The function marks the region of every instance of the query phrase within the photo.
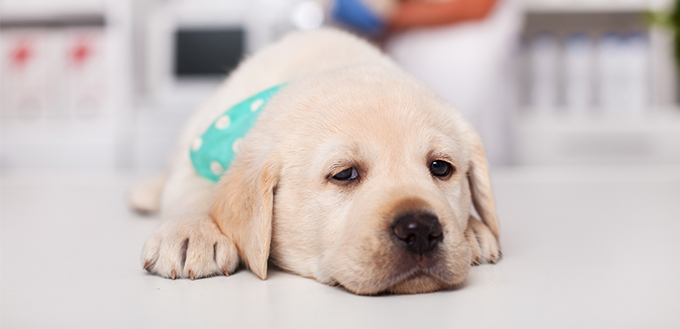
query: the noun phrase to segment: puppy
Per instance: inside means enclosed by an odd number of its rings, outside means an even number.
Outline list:
[[[240,260],[261,279],[266,279],[268,260],[283,269],[331,285],[339,285],[356,294],[401,293],[421,293],[450,288],[464,281],[472,264],[493,263],[500,259],[498,222],[481,139],[458,112],[421,82],[405,73],[375,48],[354,36],[333,30],[293,33],[244,61],[193,116],[186,127],[173,154],[168,172],[133,190],[132,204],[138,211],[160,211],[168,220],[144,245],[141,258],[144,269],[161,277],[192,279],[234,273]],[[196,152],[206,145],[203,139],[213,130],[234,124],[224,119],[232,110],[245,106],[258,113],[256,121],[244,138],[231,144],[231,150],[217,151],[218,156],[233,152],[233,160],[225,165],[210,163],[208,175],[199,173],[207,169],[196,163]],[[267,101],[253,100],[253,95],[263,95],[268,92]],[[481,222],[470,215],[473,203]],[[213,138],[218,142],[230,136]]]

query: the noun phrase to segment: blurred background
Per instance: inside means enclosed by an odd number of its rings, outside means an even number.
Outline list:
[[[22,170],[160,172],[182,126],[191,113],[241,59],[294,30],[309,30],[328,25],[348,29],[372,40],[410,72],[425,81],[464,113],[483,135],[492,164],[499,166],[680,164],[680,110],[678,98],[673,0],[510,0],[486,1],[488,8],[463,17],[430,23],[397,24],[389,18],[398,16],[400,1],[365,0],[361,9],[371,13],[368,18],[355,13],[358,1],[306,0],[0,0],[0,120],[1,124],[0,167],[3,172]]]

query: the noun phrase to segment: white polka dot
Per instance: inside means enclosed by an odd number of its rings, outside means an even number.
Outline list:
[[[264,100],[262,99],[257,99],[251,103],[250,109],[254,112],[260,109],[264,103]]]
[[[233,142],[232,149],[234,153],[238,153],[241,147],[242,142],[242,138],[238,138],[234,143]]]
[[[201,138],[199,137],[192,142],[192,150],[194,151],[198,151],[201,147],[203,142]]]
[[[231,121],[229,116],[225,115],[216,120],[215,127],[216,128],[220,130],[226,129],[230,125]]]
[[[211,162],[210,167],[211,171],[216,175],[221,175],[224,169],[220,163],[216,161],[212,161],[214,162]]]

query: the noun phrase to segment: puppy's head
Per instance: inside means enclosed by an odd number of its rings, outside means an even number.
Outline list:
[[[358,294],[427,292],[452,287],[466,279],[471,260],[470,248],[464,236],[472,203],[495,235],[499,233],[483,149],[479,138],[456,111],[420,83],[393,69],[368,66],[347,69],[290,86],[272,103],[243,144],[241,152],[219,185],[212,212],[222,230],[237,246],[243,260],[260,278],[265,278],[268,258],[284,269],[330,284],[339,284]]]

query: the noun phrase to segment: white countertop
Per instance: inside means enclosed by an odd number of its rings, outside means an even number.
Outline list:
[[[492,174],[501,225],[504,259],[498,264],[473,267],[466,285],[458,290],[407,296],[362,297],[303,278],[271,269],[266,282],[244,269],[229,277],[217,277],[192,281],[163,279],[143,272],[139,259],[142,244],[160,223],[158,218],[143,218],[129,211],[123,198],[133,179],[131,175],[2,173],[0,193],[0,327],[5,328],[268,328],[403,328],[576,328],[680,328],[680,167],[599,168],[571,168],[497,169]]]

